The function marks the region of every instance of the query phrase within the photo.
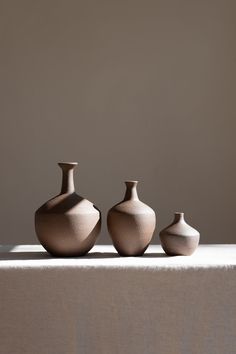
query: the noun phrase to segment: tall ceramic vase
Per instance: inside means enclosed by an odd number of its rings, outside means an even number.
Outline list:
[[[186,222],[184,218],[184,213],[175,213],[174,219],[172,223],[167,227],[160,232],[160,238],[161,244],[166,254],[174,256],[175,255],[183,255],[187,256],[192,254],[196,249],[198,245],[200,237],[199,232],[189,225]]]
[[[72,256],[80,256],[85,255],[93,246],[101,229],[101,216],[100,212],[91,202],[76,194],[74,186],[73,171],[77,163],[73,162],[58,163],[62,170],[62,182],[61,193],[44,204],[35,212],[35,227],[37,236],[40,242],[47,251],[52,255],[65,257]]]
[[[107,218],[108,230],[111,236],[115,248],[121,256],[140,256],[144,253],[152,238],[156,223],[156,219],[155,212],[148,206],[139,200],[137,192],[137,181],[126,181],[126,193],[123,201],[117,204],[109,210]]]

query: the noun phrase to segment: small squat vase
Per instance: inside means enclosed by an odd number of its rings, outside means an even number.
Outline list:
[[[121,256],[139,256],[143,255],[151,240],[155,229],[156,221],[155,211],[139,200],[137,192],[137,181],[126,181],[126,193],[124,199],[109,210],[107,218],[108,230],[112,239],[115,248]]]
[[[175,213],[174,221],[167,227],[160,232],[160,239],[162,247],[166,254],[172,256],[179,255],[188,256],[192,254],[196,249],[199,243],[200,236],[199,232],[185,222],[184,217],[184,213]]]
[[[64,257],[73,256],[81,256],[86,254],[94,245],[101,228],[101,215],[99,210],[89,201],[76,194],[74,186],[73,171],[77,163],[73,162],[70,163],[64,162],[59,164],[62,170],[62,184],[61,193],[44,204],[35,212],[35,228],[38,239],[42,245],[51,255]]]

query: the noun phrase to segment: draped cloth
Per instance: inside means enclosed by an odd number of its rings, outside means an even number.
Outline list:
[[[232,354],[236,353],[236,245],[200,245],[195,253],[188,257],[167,257],[159,246],[150,246],[143,257],[119,257],[112,246],[95,246],[86,257],[74,258],[53,258],[39,245],[0,246],[0,354]]]

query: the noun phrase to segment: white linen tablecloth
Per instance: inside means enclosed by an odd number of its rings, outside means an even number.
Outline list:
[[[20,246],[0,246],[0,354],[232,354],[236,353],[236,245],[202,245],[191,257],[166,257],[160,246],[150,246],[143,257],[119,257],[112,246],[95,246],[87,256],[79,258],[52,258],[38,245]]]

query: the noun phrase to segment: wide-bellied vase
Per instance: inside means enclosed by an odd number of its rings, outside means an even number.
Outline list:
[[[140,256],[144,253],[152,238],[155,229],[156,221],[155,211],[151,208],[139,200],[137,192],[137,181],[126,181],[126,191],[124,199],[109,210],[107,218],[108,230],[112,239],[115,248],[121,256]]]
[[[160,239],[162,247],[167,255],[172,255],[170,256],[179,255],[183,255],[187,256],[192,254],[196,249],[199,243],[200,236],[199,232],[185,222],[184,217],[184,213],[175,212],[174,221],[167,227],[160,232]]]
[[[72,256],[80,256],[86,254],[94,245],[101,228],[101,212],[89,201],[75,193],[73,171],[77,163],[75,162],[63,162],[58,164],[62,170],[62,184],[61,193],[44,204],[35,212],[35,228],[38,239],[44,248],[51,254],[55,256],[61,256],[65,257]]]

